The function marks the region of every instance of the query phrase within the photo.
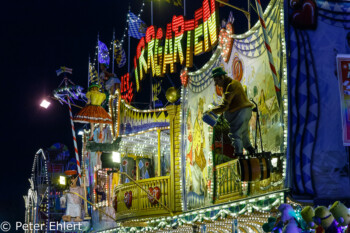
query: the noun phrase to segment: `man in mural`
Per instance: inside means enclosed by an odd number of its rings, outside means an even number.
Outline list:
[[[230,132],[229,137],[231,138],[235,151],[235,156],[243,156],[243,147],[247,150],[249,154],[254,154],[255,150],[252,146],[250,142],[248,130],[248,124],[250,119],[252,115],[252,110],[253,104],[249,101],[247,96],[240,82],[236,80],[234,80],[227,76],[225,71],[221,67],[217,67],[212,70],[212,77],[216,85],[223,88],[223,96],[221,104],[209,110],[207,110],[217,114],[223,114],[225,118],[229,123],[230,127]]]

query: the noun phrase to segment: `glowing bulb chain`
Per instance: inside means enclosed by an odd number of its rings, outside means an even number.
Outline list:
[[[127,35],[129,19],[129,13],[128,11],[127,16],[126,25],[124,29],[123,35],[118,45],[115,46],[117,47],[122,48],[124,42]],[[143,0],[142,3],[141,8],[137,16],[139,18],[140,18],[143,11],[144,6],[145,4]],[[98,46],[96,46],[95,55],[94,61],[92,65],[94,66],[97,64],[95,64],[97,59],[98,51]],[[114,40],[110,44],[109,50],[112,51],[113,47]]]

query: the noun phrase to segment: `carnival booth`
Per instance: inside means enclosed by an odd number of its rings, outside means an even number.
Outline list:
[[[95,202],[97,206],[103,208],[119,221],[133,217],[145,217],[161,215],[169,215],[174,212],[181,210],[180,205],[180,200],[175,197],[180,194],[180,190],[178,182],[180,179],[180,169],[179,156],[175,157],[173,151],[179,151],[170,140],[176,141],[179,146],[179,131],[175,132],[170,125],[176,125],[179,129],[179,117],[174,116],[179,107],[174,105],[164,108],[153,110],[140,110],[133,107],[121,99],[120,95],[116,94],[110,98],[110,110],[115,121],[112,127],[108,127],[103,130],[112,134],[110,139],[118,139],[117,144],[113,140],[107,141],[88,142],[88,148],[90,155],[90,163],[94,168],[94,177],[92,183],[95,188],[93,192]],[[104,216],[105,214],[96,210],[92,213],[98,215],[95,226],[99,223],[101,217],[107,220]],[[113,151],[115,156],[114,164],[106,165],[108,163],[104,157],[107,156],[113,157]],[[96,134],[99,134],[99,129],[96,129]]]
[[[129,73],[122,77],[121,89],[109,97],[109,110],[113,123],[103,129],[104,137],[99,137],[101,129],[95,129],[95,137],[93,142],[86,141],[86,150],[89,155],[89,166],[92,174],[91,188],[96,205],[93,212],[93,224],[95,230],[130,231],[165,231],[176,228],[178,232],[199,229],[210,232],[214,229],[226,230],[233,228],[245,232],[253,231],[262,232],[261,227],[267,220],[267,211],[274,211],[280,203],[285,201],[284,183],[286,174],[287,129],[288,107],[286,46],[285,42],[283,1],[271,0],[263,15],[260,5],[261,17],[266,27],[262,27],[259,21],[250,30],[241,35],[235,35],[232,18],[227,18],[220,31],[218,9],[218,4],[213,0],[205,0],[201,9],[196,14],[194,20],[186,20],[181,16],[175,16],[165,30],[151,26],[147,28],[145,36],[140,39],[134,61],[135,75],[135,83],[132,83]],[[212,107],[221,103],[223,92],[214,82],[210,75],[215,67],[222,67],[229,77],[240,82],[253,107],[253,115],[249,123],[250,140],[256,149],[255,155],[236,156],[228,135],[229,129],[225,122],[219,124],[217,119],[208,119],[206,113]],[[157,108],[149,110],[140,110],[129,104],[132,97],[130,90],[138,92],[149,77],[162,77],[167,74],[178,74],[182,85],[179,92],[167,96],[170,103],[164,108]],[[193,56],[212,51],[212,55],[201,68],[193,69]],[[115,165],[104,166],[106,153],[115,159]],[[108,222],[103,212],[107,212],[117,221],[103,226],[103,221]],[[184,67],[179,73],[175,69],[179,64]],[[202,19],[202,24],[195,23]]]
[[[242,34],[235,34],[233,13],[219,17],[219,3],[231,5],[222,0],[204,0],[192,17],[177,15],[163,28],[154,25],[146,26],[139,16],[128,12],[129,36],[139,39],[133,60],[127,60],[121,43],[113,38],[110,49],[98,39],[97,48],[98,64],[89,62],[89,87],[86,96],[79,86],[68,86],[69,79],[65,76],[62,82],[66,85],[53,93],[58,100],[69,105],[78,175],[85,187],[80,196],[84,201],[82,217],[92,232],[274,232],[290,226],[290,232],[335,228],[345,230],[350,218],[347,212],[349,183],[349,156],[345,146],[350,145],[349,90],[350,65],[349,3],[345,1],[309,0],[292,1],[270,0],[264,11],[256,0],[257,23]],[[221,104],[227,93],[211,75],[219,68],[222,75],[236,83],[252,108],[252,115],[248,123],[247,134],[253,147],[240,153],[232,144],[231,122],[211,110]],[[31,185],[26,198],[26,223],[50,223],[52,205],[48,172],[62,172],[62,163],[48,163],[42,150],[35,155]],[[148,109],[143,109],[132,99],[138,95],[148,100],[141,92],[146,86],[151,88],[150,92],[158,102]],[[91,125],[89,130],[85,130],[82,139],[83,146],[81,160],[78,152],[73,121]],[[71,108],[71,97],[80,98],[87,103],[73,119]],[[114,62],[121,68],[127,62],[133,65],[133,71],[117,77],[114,73]],[[162,105],[158,96],[162,85],[166,86],[166,104]],[[195,67],[195,56],[207,57],[201,66]],[[108,71],[110,50],[113,54],[112,73]],[[58,74],[72,72],[69,68],[61,67]],[[75,176],[71,188],[78,189]],[[159,80],[167,80],[169,85],[162,84]],[[279,211],[283,220],[276,219]],[[61,208],[57,213],[64,214]]]

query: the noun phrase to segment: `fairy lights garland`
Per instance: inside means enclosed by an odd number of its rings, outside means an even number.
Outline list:
[[[172,217],[168,217],[160,218],[148,221],[147,222],[148,225],[157,225],[153,227],[149,226],[145,227],[124,227],[106,230],[104,231],[98,231],[103,233],[112,232],[138,232],[155,231],[160,229],[176,227],[176,226],[191,225],[205,221],[216,221],[220,218],[224,219],[228,216],[239,219],[239,221],[245,222],[245,225],[249,223],[250,226],[244,226],[251,229],[254,228],[261,227],[261,225],[253,222],[263,223],[266,220],[268,211],[275,207],[284,202],[284,191],[280,191],[275,193],[262,196],[250,199],[240,201],[220,206],[210,207],[202,210],[189,212]],[[274,201],[266,206],[259,206],[258,202],[266,200]],[[261,213],[257,216],[253,211],[253,210]],[[240,216],[246,213],[250,216]],[[211,217],[210,217],[213,213],[213,212],[218,211]],[[239,209],[239,206],[244,206],[243,208]],[[232,210],[231,206],[232,207],[238,207]],[[214,222],[218,224],[223,224],[218,222]],[[193,219],[191,216],[195,216]],[[190,221],[189,218],[192,218]]]
[[[283,2],[280,2],[280,13],[281,33],[282,37],[281,41],[282,47],[282,57],[283,61],[282,66],[282,76],[283,84],[285,85],[281,85],[281,90],[283,95],[282,99],[283,119],[283,150],[282,152],[286,151],[288,140],[288,132],[287,128],[288,122],[288,97],[284,98],[284,96],[288,96],[287,95],[283,93],[288,93],[287,90],[288,85],[287,80],[287,59],[286,44],[284,34],[285,36],[284,19],[284,11]],[[284,158],[282,167],[283,165],[282,179],[285,180],[286,176],[287,162]]]
[[[123,35],[119,41],[119,44],[115,45],[118,47],[122,48],[125,41],[125,39],[127,35],[129,20],[129,11],[127,14],[126,25],[124,29]],[[95,52],[95,56],[94,60],[92,64],[94,67],[96,64],[96,62],[98,54],[98,46],[96,46]],[[144,6],[145,4],[143,0],[142,3],[142,4],[139,12],[137,16],[139,18],[140,18],[143,11]],[[109,50],[111,51],[113,48],[113,42],[114,42],[113,40],[110,44]]]
[[[127,109],[138,112],[139,113],[144,113],[159,112],[164,112],[168,110],[165,108],[151,109],[141,110],[134,107],[127,103],[126,102],[126,101],[122,99],[121,102]]]
[[[148,156],[156,152],[157,150],[158,140],[156,134],[151,134],[150,130],[149,133],[143,136],[139,135],[129,136],[121,135],[123,138],[120,143],[120,147],[119,147],[118,151],[125,154],[129,153],[143,157]],[[170,147],[169,137],[165,136],[161,136],[161,145],[163,145],[163,150],[167,149],[167,151]],[[171,128],[169,127],[162,128],[156,128],[152,131],[156,131],[159,129],[162,131],[164,130],[168,130]],[[130,147],[130,144],[132,144],[132,147]]]
[[[109,100],[109,112],[114,119],[114,122],[112,128],[112,132],[113,140],[115,140],[119,135],[119,130],[120,114],[119,115],[120,108],[119,110],[120,102],[120,97],[119,90],[118,88],[115,95],[110,95]],[[113,108],[114,102],[116,100],[115,108]],[[114,118],[116,117],[117,119]]]
[[[184,91],[184,87],[182,86],[181,88],[180,103],[182,103],[180,109],[180,129],[184,128],[183,127],[184,116],[183,113],[183,105]],[[182,183],[183,177],[181,176],[185,175],[181,172],[180,184],[180,188],[181,192],[180,191],[181,199],[181,205],[182,211],[185,211],[184,204],[183,191],[182,193],[183,188],[183,184]],[[181,145],[180,151],[179,168],[181,169],[183,165],[182,166],[182,162],[181,153],[184,151],[182,147],[184,146],[183,143],[183,139],[182,137],[183,133],[181,133],[180,132],[179,137],[180,147]]]
[[[129,15],[129,12],[127,15],[126,27],[125,27],[123,35],[118,45],[116,46],[118,47],[122,47],[123,45],[124,40],[126,36],[126,32],[128,31]],[[137,16],[139,19],[141,16],[142,11],[143,13],[143,8],[145,4],[143,0],[142,3],[141,8],[138,15]],[[113,45],[113,41],[112,40],[111,45]],[[112,49],[112,46],[111,47]]]

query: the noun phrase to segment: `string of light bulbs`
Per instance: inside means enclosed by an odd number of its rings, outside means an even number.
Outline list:
[[[169,217],[158,218],[147,221],[147,227],[121,227],[98,231],[102,233],[117,232],[145,232],[152,231],[152,232],[163,229],[177,227],[182,227],[187,225],[200,224],[213,224],[217,226],[225,224],[219,219],[231,221],[230,218],[236,218],[245,225],[256,225],[255,227],[260,228],[262,224],[266,221],[269,216],[269,213],[272,208],[277,208],[278,205],[284,202],[285,194],[283,190],[270,194],[272,193],[257,197],[248,199],[220,206],[211,206],[201,210],[184,213],[172,217],[168,216]],[[269,204],[262,204],[258,202],[269,200]],[[231,208],[240,206],[241,205],[245,206],[241,208]],[[146,220],[138,220],[141,222]],[[216,210],[218,212],[212,212]],[[261,224],[256,224],[258,222]],[[192,232],[190,228],[190,232]]]
[[[116,48],[117,47],[121,48],[122,47],[126,37],[128,29],[129,19],[129,14],[130,10],[127,14],[126,19],[126,25],[124,29],[123,35],[119,41],[119,43],[118,44],[114,44],[116,40],[114,41],[112,40],[110,44],[109,50],[112,51],[113,49],[113,44]],[[144,0],[142,2],[141,8],[137,16],[140,20],[141,15],[143,11],[144,5],[145,5]]]

